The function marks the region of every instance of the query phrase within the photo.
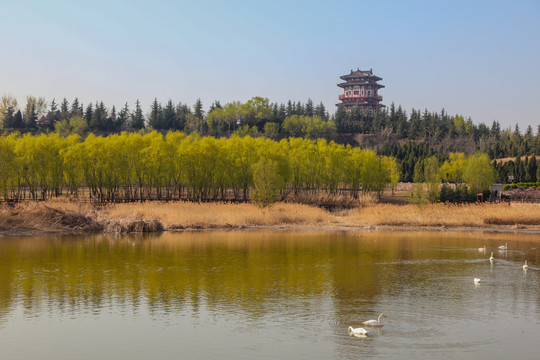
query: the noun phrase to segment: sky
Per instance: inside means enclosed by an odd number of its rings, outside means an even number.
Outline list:
[[[97,101],[119,108],[127,102],[132,109],[137,98],[147,112],[154,98],[163,103],[171,100],[192,105],[199,97],[207,109],[215,99],[221,102],[246,101],[255,96],[267,97],[272,102],[285,103],[289,100],[305,102],[309,97],[316,104],[322,102],[331,114],[335,111],[341,89],[336,86],[341,75],[347,74],[353,69],[370,70],[381,78],[383,105],[398,104],[409,113],[412,108],[470,117],[474,123],[498,121],[504,129],[518,125],[522,131],[530,124],[536,133],[540,120],[538,108],[540,101],[540,0],[492,1],[387,1],[381,0],[359,1],[225,1],[168,1],[162,0],[50,1],[0,0],[2,45],[0,56],[0,95],[14,95],[23,105],[28,95],[59,101],[65,97],[70,103],[76,97],[85,104]]]

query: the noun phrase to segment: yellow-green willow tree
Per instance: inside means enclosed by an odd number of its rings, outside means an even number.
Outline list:
[[[283,198],[288,194],[324,192],[331,195],[348,194],[357,197],[359,191],[381,193],[388,184],[395,185],[397,167],[395,159],[377,156],[374,152],[321,140],[290,138],[277,142],[270,139],[234,136],[227,138],[202,137],[196,134],[188,135],[178,132],[170,132],[165,135],[157,132],[142,133],[123,133],[102,137],[91,134],[84,141],[77,135],[64,138],[55,134],[34,136],[14,134],[0,137],[0,196],[4,199],[44,199],[63,194],[105,202],[185,199],[195,201],[233,200],[238,201],[249,201],[253,190],[266,199]],[[275,184],[265,189],[264,179]],[[265,193],[269,188],[276,196]],[[271,174],[264,166],[272,167]]]
[[[0,196],[6,201],[9,197],[9,191],[14,188],[16,184],[15,153],[15,148],[16,142],[15,137],[18,136],[14,134],[9,136],[1,136],[0,139]]]

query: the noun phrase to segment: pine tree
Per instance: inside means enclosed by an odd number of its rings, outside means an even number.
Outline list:
[[[305,112],[304,107],[300,101],[298,101],[297,105],[296,103],[295,113],[298,115],[305,115]]]
[[[54,97],[50,105],[50,109],[46,116],[48,123],[48,128],[52,130],[53,129],[55,124],[59,119],[59,112]]]
[[[286,118],[287,117],[294,115],[295,115],[295,111],[293,103],[292,103],[290,99],[287,104],[286,114]]]
[[[110,132],[113,131],[115,132],[119,130],[120,129],[116,128],[117,118],[116,109],[114,105],[112,107],[110,116],[106,118],[106,130]]]
[[[69,119],[70,117],[69,104],[66,98],[63,98],[63,99],[60,105],[60,120]]]
[[[31,103],[30,109],[29,109],[27,114],[26,115],[26,123],[25,125],[26,129],[32,130],[37,129],[37,115],[35,109],[35,105]]]
[[[189,106],[186,104],[178,103],[176,106],[176,110],[175,112],[176,114],[172,129],[177,130],[184,130],[186,122],[186,118],[191,112]]]
[[[14,117],[13,126],[15,129],[23,129],[25,126],[22,114],[20,110],[19,110],[15,113]]]
[[[121,109],[119,113],[116,121],[115,128],[119,130],[124,130],[128,126],[129,118],[129,108],[127,103],[125,103],[124,107]]]
[[[137,130],[141,129],[145,127],[144,121],[144,117],[142,113],[142,111],[139,100],[137,99],[134,112],[132,113],[131,118],[131,128]]]
[[[72,116],[83,116],[83,113],[82,104],[79,104],[79,102],[78,98],[75,98],[71,105],[70,114]]]
[[[536,158],[534,155],[529,158],[525,167],[526,175],[526,181],[529,182],[535,182],[537,181],[536,177],[537,167],[536,162]]]
[[[148,122],[149,126],[150,126],[155,129],[163,129],[162,122],[162,115],[161,106],[158,102],[156,97],[151,106],[151,110],[149,115]]]
[[[313,117],[314,115],[314,108],[312,100],[309,97],[308,99],[305,106],[304,110],[304,114],[309,117]]]
[[[346,124],[347,118],[347,113],[345,110],[344,106],[340,105],[339,105],[336,112],[334,116],[334,121],[335,121],[338,133],[343,133],[347,132],[347,128]]]
[[[314,111],[315,115],[319,116],[320,117],[326,121],[329,119],[328,114],[324,105],[321,101],[320,104],[316,106]]]
[[[203,119],[204,115],[203,106],[201,101],[199,97],[196,102],[194,106],[194,110],[193,114],[196,118]]]
[[[167,103],[167,104],[163,110],[162,119],[162,128],[165,129],[170,129],[174,126],[176,115],[175,108],[171,99],[169,99]]]
[[[514,164],[514,181],[517,182],[522,182],[524,179],[524,175],[525,171],[524,170],[523,163],[520,156],[517,156],[515,161]]]
[[[9,106],[6,110],[4,115],[3,126],[4,129],[8,129],[15,128],[14,115],[14,108],[11,106]]]
[[[103,103],[103,102],[98,103],[100,104],[96,103],[95,109],[92,115],[90,122],[89,127],[92,131],[101,131],[106,130],[107,124],[107,111]]]
[[[84,115],[84,117],[87,123],[87,125],[91,125],[90,124],[92,118],[93,112],[93,106],[91,102],[86,108]]]
[[[219,101],[217,100],[213,102],[210,107],[208,111],[208,115],[209,114],[214,110],[220,108],[218,109],[222,108],[222,107]]]

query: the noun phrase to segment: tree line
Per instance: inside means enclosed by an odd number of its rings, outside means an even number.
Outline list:
[[[332,117],[322,103],[316,106],[310,98],[304,103],[297,101],[289,101],[285,104],[271,103],[267,98],[255,97],[243,103],[238,101],[222,104],[215,100],[205,112],[202,102],[198,100],[191,106],[181,102],[175,103],[169,99],[164,105],[155,98],[148,112],[144,112],[138,99],[132,108],[127,104],[118,110],[114,105],[110,109],[101,101],[84,105],[76,98],[70,103],[65,98],[58,104],[54,100],[49,104],[42,98],[28,96],[24,110],[19,109],[15,98],[3,95],[0,99],[0,122],[5,131],[55,132],[63,136],[74,134],[84,137],[91,133],[107,134],[145,129],[162,131],[181,131],[187,134],[195,133],[218,137],[232,135],[258,137],[280,140],[288,137],[319,138],[371,149],[381,156],[395,157],[401,169],[401,181],[410,182],[414,181],[414,165],[436,154],[440,161],[447,161],[451,152],[462,152],[469,156],[478,151],[488,154],[491,159],[531,157],[535,154],[540,154],[540,124],[535,135],[530,124],[523,133],[518,125],[504,130],[496,120],[489,126],[483,123],[476,124],[469,118],[458,115],[449,115],[446,111],[432,112],[413,109],[409,114],[400,106],[379,107],[373,114],[354,107],[350,112],[339,106]],[[519,163],[513,160],[514,165],[496,166],[499,181],[506,182],[511,178],[520,179]]]
[[[115,134],[103,137],[90,134],[84,139],[77,135],[62,137],[55,133],[34,135],[14,133],[0,136],[0,197],[5,200],[46,199],[57,196],[86,197],[103,202],[114,201],[175,200],[208,201],[254,201],[265,204],[302,193],[325,193],[331,195],[344,194],[354,199],[362,192],[380,194],[388,185],[395,186],[399,179],[398,165],[393,158],[377,155],[372,151],[325,141],[296,138],[287,138],[278,142],[264,137],[254,138],[250,136],[222,138],[177,132],[160,133],[153,131]]]
[[[202,135],[223,136],[237,132],[241,134],[264,135],[270,138],[293,136],[303,136],[311,138],[323,137],[330,140],[337,131],[323,103],[316,105],[309,98],[306,103],[290,101],[285,104],[271,103],[267,98],[255,97],[244,103],[234,101],[223,105],[218,101],[214,101],[206,113],[199,98],[193,106],[180,102],[175,104],[170,98],[164,105],[154,98],[148,114],[144,114],[138,99],[132,110],[127,103],[118,110],[114,105],[110,109],[101,101],[84,105],[76,98],[70,103],[64,98],[59,104],[53,99],[49,106],[44,99],[28,96],[24,110],[18,108],[17,100],[13,97],[4,95],[0,99],[0,124],[4,130],[39,132],[56,132],[63,135],[78,134],[83,136],[90,132],[97,133],[118,133],[122,131],[136,131],[146,128],[161,131],[182,131],[186,133],[196,132]]]

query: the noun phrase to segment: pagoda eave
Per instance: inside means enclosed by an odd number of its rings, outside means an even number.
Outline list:
[[[371,74],[363,74],[361,75],[355,74],[351,75],[346,75],[340,76],[340,79],[347,81],[352,79],[365,78],[369,78],[370,80],[379,81],[383,79],[379,77]]]
[[[370,86],[375,87],[378,89],[386,87],[383,85],[378,84],[370,82],[364,81],[366,82],[348,82],[337,84],[337,86],[343,88],[353,86]]]

